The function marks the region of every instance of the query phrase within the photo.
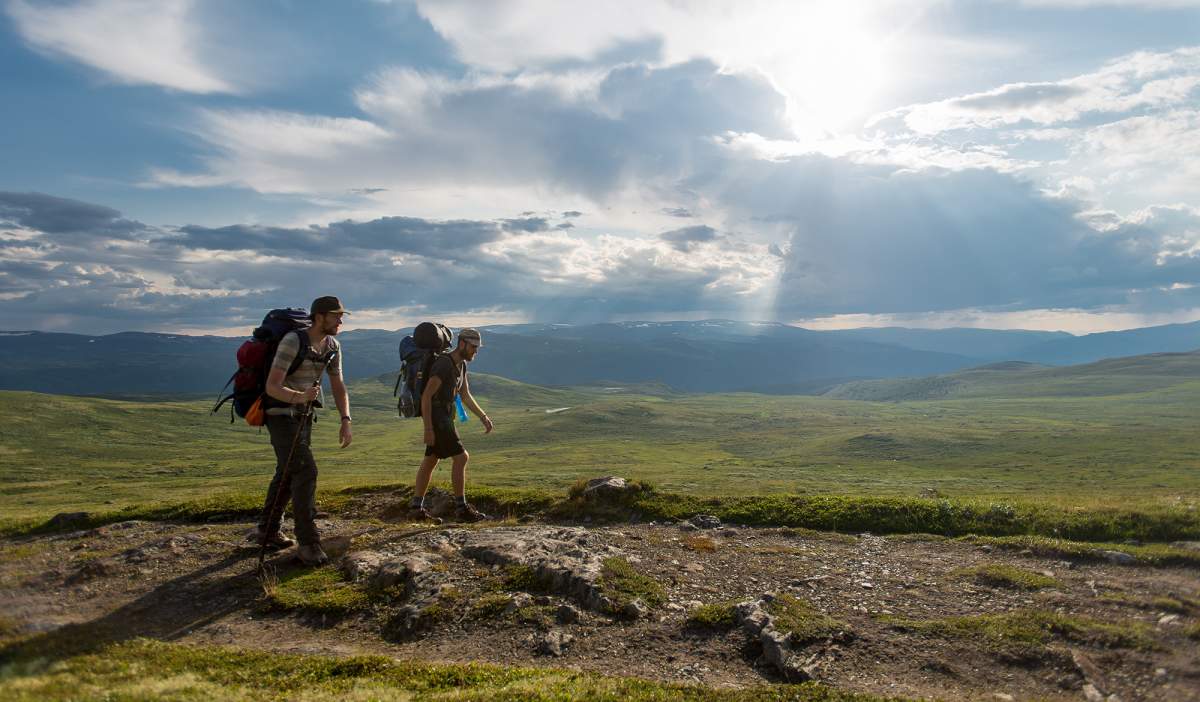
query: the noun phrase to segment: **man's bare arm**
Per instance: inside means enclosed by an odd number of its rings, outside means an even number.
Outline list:
[[[315,386],[301,390],[287,387],[283,384],[286,377],[286,370],[281,368],[272,368],[269,373],[266,385],[266,391],[269,396],[284,403],[297,404],[315,400],[319,393],[319,389]]]
[[[421,397],[421,407],[424,426],[427,431],[432,431],[432,400],[442,384],[441,378],[437,376],[432,376],[428,381]]]

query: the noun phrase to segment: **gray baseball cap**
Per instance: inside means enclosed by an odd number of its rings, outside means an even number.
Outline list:
[[[459,341],[466,341],[478,346],[482,346],[480,331],[474,328],[464,328],[459,331],[458,336]]]

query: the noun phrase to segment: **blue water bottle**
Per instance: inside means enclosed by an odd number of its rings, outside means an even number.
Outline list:
[[[460,396],[456,395],[455,398],[456,405],[458,418],[460,422],[465,423],[468,421],[467,413],[466,415],[463,404]]]

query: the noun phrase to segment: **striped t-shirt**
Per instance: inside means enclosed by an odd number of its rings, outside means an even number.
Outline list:
[[[319,348],[308,347],[308,353],[293,373],[285,377],[284,385],[294,390],[303,392],[319,380],[326,353],[332,351],[337,352],[327,368],[328,376],[342,376],[342,362],[339,342],[332,336],[326,336]],[[300,349],[299,333],[307,334],[306,330],[295,333],[288,333],[279,343],[272,367],[287,371]],[[322,391],[314,405],[318,407],[323,406],[323,386]]]

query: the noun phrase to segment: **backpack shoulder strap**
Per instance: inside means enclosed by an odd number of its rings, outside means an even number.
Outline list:
[[[299,347],[297,352],[289,367],[286,375],[290,376],[298,369],[300,365],[307,357],[310,346],[308,335],[304,329],[294,331],[298,338]]]

